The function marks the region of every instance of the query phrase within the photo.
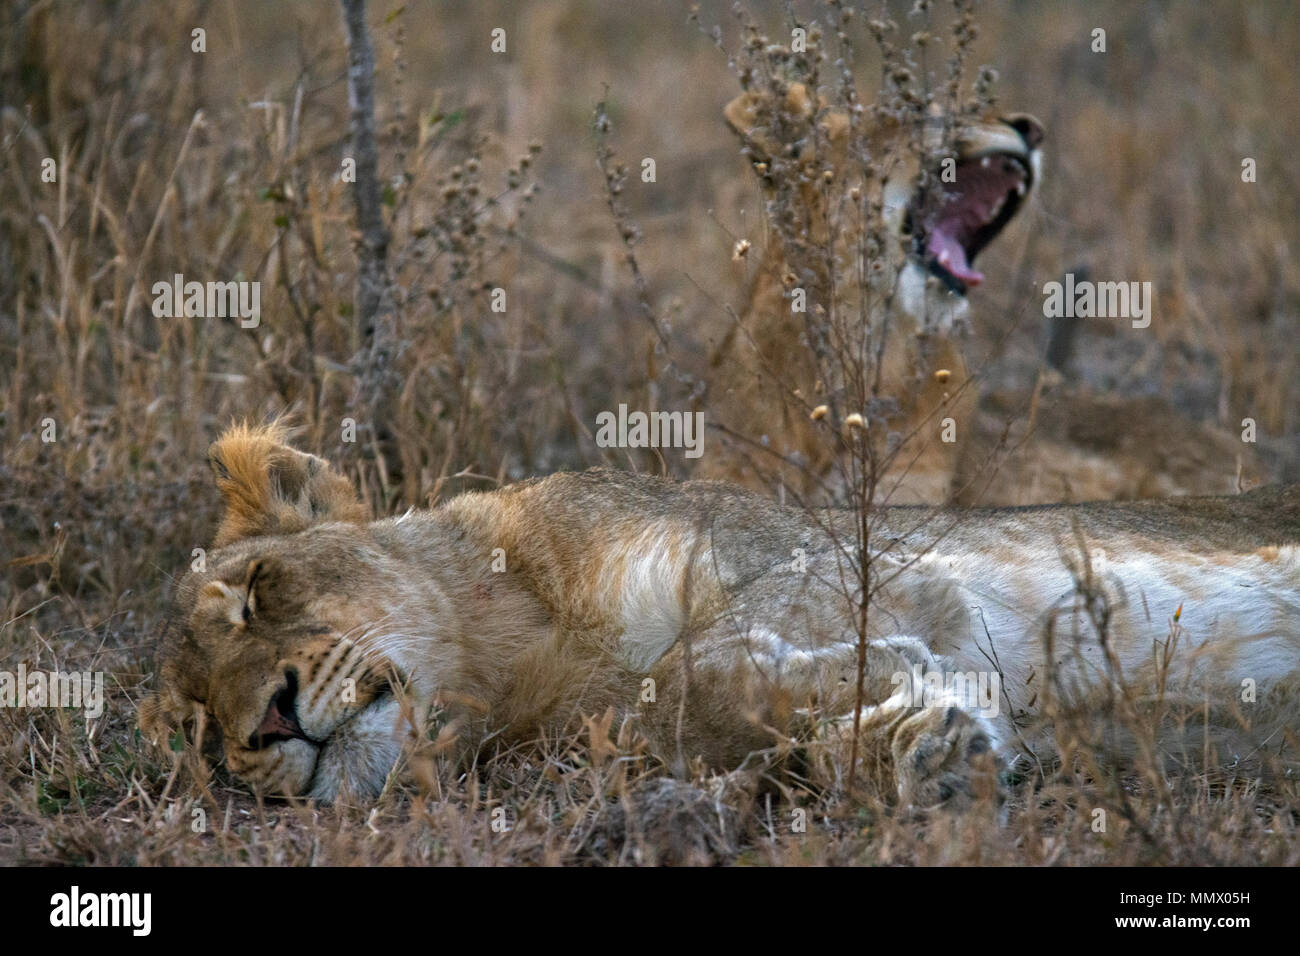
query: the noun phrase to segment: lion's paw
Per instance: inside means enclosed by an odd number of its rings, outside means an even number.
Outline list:
[[[904,805],[919,809],[938,807],[962,809],[981,797],[999,797],[997,739],[988,721],[957,706],[926,707],[901,722],[891,744],[900,798]]]

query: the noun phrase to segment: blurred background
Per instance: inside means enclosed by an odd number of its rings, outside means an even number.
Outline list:
[[[386,487],[339,438],[355,392],[357,266],[351,197],[338,175],[348,135],[344,32],[336,2],[9,0],[0,22],[0,664],[94,664],[113,673],[119,705],[136,700],[171,579],[211,537],[216,505],[204,459],[206,446],[231,419],[292,412],[306,448],[351,465],[377,512],[433,502],[458,491],[567,468],[660,464],[595,447],[595,413],[618,405],[683,407],[690,397],[666,360],[695,373],[744,300],[755,257],[733,262],[736,240],[764,241],[757,182],[721,112],[740,89],[727,53],[741,41],[732,4],[662,1],[635,4],[576,0],[450,0],[371,3],[382,173],[396,279],[403,384],[395,423],[405,465],[400,486]],[[1294,125],[1300,110],[1300,15],[1292,2],[989,2],[979,5],[975,63],[995,66],[999,107],[1036,114],[1046,126],[1044,183],[1031,205],[979,261],[987,281],[972,293],[971,363],[990,399],[1033,389],[1046,346],[1042,285],[1066,274],[1153,283],[1157,303],[1149,330],[1099,318],[1082,323],[1064,377],[1077,390],[1155,402],[1200,426],[1236,434],[1244,417],[1257,421],[1260,478],[1295,477],[1300,418],[1300,159]],[[189,280],[260,280],[262,322],[249,331],[233,320],[154,318],[150,286],[179,272]],[[610,143],[632,172],[622,197],[641,234],[636,247],[650,303],[672,325],[673,355],[655,349],[597,167],[592,110],[606,102]],[[925,27],[947,42],[948,5],[886,3],[902,37]],[[781,4],[754,1],[743,8],[774,37],[789,42]],[[870,39],[858,28],[854,40],[863,95],[876,89]],[[11,780],[33,744],[26,716],[13,724]],[[127,738],[131,708],[117,705],[108,734]],[[493,287],[507,289],[506,312],[489,310]],[[656,160],[655,184],[637,176],[644,157]],[[1256,160],[1257,182],[1241,182],[1244,157]],[[799,16],[824,15],[824,4],[794,3]],[[1106,53],[1091,52],[1094,28],[1106,30]],[[1121,435],[1133,422],[1116,413],[1106,425]],[[57,181],[42,182],[43,160],[55,160]],[[684,478],[692,463],[677,456],[667,467]],[[490,49],[495,28],[505,30],[506,52]]]

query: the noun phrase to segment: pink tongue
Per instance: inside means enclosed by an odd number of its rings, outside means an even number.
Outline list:
[[[972,286],[980,284],[985,277],[969,265],[963,245],[940,227],[934,227],[929,232],[927,242],[927,251],[945,270],[958,279]]]

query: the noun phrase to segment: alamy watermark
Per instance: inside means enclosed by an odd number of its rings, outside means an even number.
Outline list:
[[[25,664],[19,664],[16,672],[0,671],[0,708],[37,707],[50,707],[84,709],[87,717],[95,719],[104,713],[104,673],[100,672],[27,671]]]
[[[1087,280],[1076,280],[1073,273],[1067,273],[1064,282],[1051,281],[1044,285],[1044,316],[1048,318],[1131,318],[1133,328],[1146,328],[1150,326],[1153,297],[1151,282],[1094,282]]]
[[[597,430],[595,440],[599,448],[685,448],[685,457],[693,459],[701,457],[703,450],[704,412],[633,411],[629,413],[627,404],[619,404],[617,413],[610,411],[599,412],[596,417]]]
[[[201,282],[185,280],[184,275],[178,273],[170,280],[160,280],[150,288],[154,298],[151,309],[156,318],[200,317],[205,318],[239,318],[241,328],[256,328],[260,322],[260,281]]]
[[[150,936],[152,895],[147,892],[120,893],[98,892],[82,892],[79,886],[73,884],[68,893],[56,893],[51,898],[50,925],[57,928],[102,927],[130,928],[134,937]]]
[[[905,698],[905,703],[912,707],[921,708],[957,706],[987,718],[996,718],[1000,712],[1001,677],[996,671],[949,672],[937,669],[924,670],[918,662],[910,671],[895,672],[890,681]]]

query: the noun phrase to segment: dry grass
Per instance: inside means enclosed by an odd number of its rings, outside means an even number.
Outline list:
[[[293,409],[311,449],[346,465],[377,514],[526,475],[601,463],[658,469],[659,459],[614,457],[591,440],[595,411],[626,403],[671,407],[743,297],[744,267],[730,262],[736,239],[762,244],[763,220],[749,170],[720,116],[737,87],[725,60],[673,4],[636,13],[603,3],[448,3],[387,17],[399,4],[377,2],[370,18],[380,56],[381,143],[400,303],[403,387],[392,429],[403,460],[396,476],[339,436],[354,390],[356,264],[349,201],[338,176],[346,119],[341,23],[333,3],[273,12],[256,3],[17,2],[0,14],[0,639],[0,667],[104,671],[109,698],[100,720],[57,709],[0,709],[0,862],[167,864],[221,863],[932,863],[1071,864],[1300,863],[1297,781],[1183,773],[1151,761],[1123,773],[1079,759],[1096,727],[1061,724],[1065,766],[1022,772],[1000,807],[989,797],[965,815],[905,815],[884,800],[847,801],[789,778],[758,792],[726,777],[676,781],[608,725],[523,752],[488,755],[466,776],[425,740],[375,808],[308,808],[261,802],[189,751],[169,756],[144,745],[133,727],[173,580],[215,528],[215,500],[203,461],[207,443],[229,419]],[[1300,165],[1286,122],[1300,104],[1300,23],[1284,5],[1115,3],[1065,7],[991,4],[981,14],[975,60],[999,65],[1001,103],[1038,114],[1049,128],[1047,181],[1037,204],[984,261],[987,285],[973,296],[977,361],[987,385],[1026,387],[1039,365],[1041,284],[1071,269],[1157,283],[1162,319],[1145,333],[1098,321],[1079,340],[1081,379],[1113,393],[1161,395],[1194,418],[1231,426],[1251,415],[1282,474],[1300,435],[1300,351],[1299,278],[1294,258]],[[230,321],[154,319],[149,287],[171,276],[261,280],[263,326],[247,331]],[[589,123],[602,98],[625,158],[656,157],[659,183],[625,188],[646,288],[633,285],[606,206]],[[655,329],[637,317],[646,303],[672,328],[672,364]],[[1106,717],[1142,734],[1142,717],[1118,705]],[[1106,26],[1111,53],[1088,53],[1088,31]],[[511,52],[492,55],[487,36],[505,27]],[[1241,157],[1258,160],[1259,182],[1240,183]],[[190,29],[206,27],[208,53],[190,53]],[[490,311],[494,287],[508,289],[507,312]],[[44,158],[57,160],[58,183],[40,182]],[[779,11],[756,3],[759,19],[779,24]],[[58,429],[54,444],[39,440],[45,418]],[[1106,810],[1107,832],[1094,832],[1094,809]]]

